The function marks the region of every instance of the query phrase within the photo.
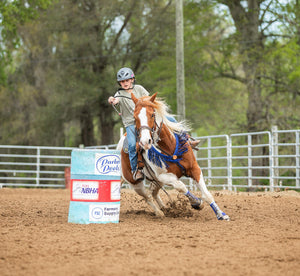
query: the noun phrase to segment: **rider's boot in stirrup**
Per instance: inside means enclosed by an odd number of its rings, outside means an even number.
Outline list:
[[[141,169],[136,169],[135,173],[134,171],[133,173],[133,177],[134,181],[140,181],[144,179],[144,175]]]
[[[191,145],[192,149],[197,150],[198,152],[199,148],[197,146],[200,142],[200,140],[196,140],[192,138],[189,139],[189,144]]]
[[[187,133],[187,135],[188,141],[191,146],[193,150],[197,150],[198,152],[199,148],[197,146],[200,142],[200,140],[196,140]]]

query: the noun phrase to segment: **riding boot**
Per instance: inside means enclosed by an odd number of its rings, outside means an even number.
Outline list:
[[[142,154],[142,150],[138,143],[137,143],[136,147],[137,153],[137,159],[138,165],[138,169],[141,170],[144,168],[144,163]]]
[[[192,149],[197,150],[198,152],[199,148],[197,146],[200,142],[200,140],[195,140],[189,139],[189,144],[191,145]]]
[[[144,179],[144,175],[141,169],[136,169],[135,173],[134,171],[133,173],[133,177],[134,181],[140,181]]]
[[[199,148],[197,146],[200,142],[200,140],[196,140],[188,134],[187,135],[189,144],[191,145],[192,149],[197,150],[198,152]]]

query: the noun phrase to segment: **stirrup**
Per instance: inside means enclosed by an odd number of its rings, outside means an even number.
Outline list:
[[[140,181],[144,179],[144,176],[143,172],[139,169],[138,169],[133,173],[133,177],[134,181]]]
[[[189,141],[190,144],[192,148],[193,149],[198,151],[200,149],[196,146],[200,143],[200,140],[195,140],[191,138]]]

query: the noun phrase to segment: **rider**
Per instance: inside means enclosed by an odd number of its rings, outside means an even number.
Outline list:
[[[139,168],[137,159],[138,155],[136,149],[136,135],[134,113],[135,105],[131,98],[131,93],[133,93],[137,99],[143,96],[148,96],[149,92],[142,86],[135,83],[135,76],[133,72],[130,68],[125,67],[120,69],[117,74],[117,81],[121,87],[118,90],[112,98],[112,96],[108,98],[108,103],[115,105],[119,104],[123,124],[126,129],[128,142],[128,150],[131,168],[133,176],[135,181],[141,180],[145,177],[142,172],[142,168]],[[194,149],[197,146],[199,142],[198,140],[192,141],[190,140],[189,142]],[[171,121],[176,122],[176,121],[173,117],[167,118]]]
[[[133,115],[134,113],[135,105],[131,98],[131,93],[133,93],[137,99],[138,98],[149,95],[149,93],[143,86],[135,84],[135,76],[133,72],[130,68],[124,68],[120,69],[117,74],[117,81],[121,87],[118,90],[113,97],[109,97],[108,102],[114,105],[119,104],[122,117],[122,121],[126,129],[128,142],[128,150],[131,168],[134,180],[141,180],[144,176],[140,168],[139,170],[137,164],[136,139],[135,120]]]

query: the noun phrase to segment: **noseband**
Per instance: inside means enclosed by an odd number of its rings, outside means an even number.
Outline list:
[[[158,138],[157,140],[161,139],[159,138],[163,122],[163,120],[160,125],[159,127],[156,121],[155,113],[153,113],[154,119],[154,125],[151,129],[150,127],[146,125],[142,125],[138,130],[137,128],[137,134],[138,142],[140,139],[140,134],[143,129],[146,129],[150,131],[152,141],[154,141],[154,133],[156,129],[157,126],[159,130],[158,133]]]

